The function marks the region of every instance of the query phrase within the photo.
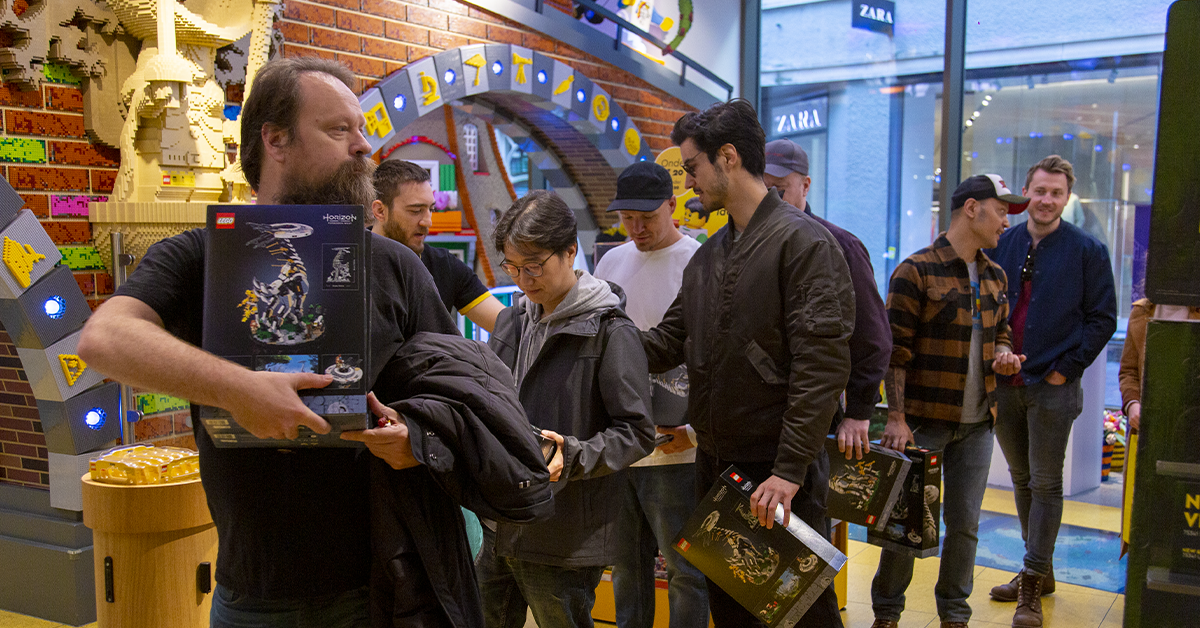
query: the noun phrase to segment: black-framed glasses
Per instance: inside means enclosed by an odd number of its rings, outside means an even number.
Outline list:
[[[1021,269],[1020,277],[1023,282],[1031,281],[1035,269],[1036,253],[1036,247],[1030,246],[1024,263]]]
[[[543,265],[556,254],[552,253],[540,262],[534,263],[530,263],[518,266],[505,259],[500,265],[501,269],[509,276],[514,279],[519,277],[521,271],[523,270],[527,276],[533,278],[540,277],[543,273]]]
[[[695,170],[696,166],[690,162],[694,161],[700,154],[699,152],[698,154],[689,159],[682,162],[681,166],[685,173],[689,176],[695,178]]]

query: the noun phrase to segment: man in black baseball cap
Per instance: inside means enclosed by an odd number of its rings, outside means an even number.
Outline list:
[[[608,207],[607,212],[617,212],[632,241],[639,251],[654,251],[668,247],[683,237],[676,227],[672,218],[676,205],[676,201],[671,176],[665,168],[654,162],[642,161],[628,167],[618,176],[616,197]]]
[[[618,549],[612,577],[617,623],[622,626],[649,626],[655,621],[654,564],[660,548],[666,560],[671,628],[706,628],[708,624],[708,595],[704,574],[669,547],[697,505],[696,484],[695,432],[687,424],[687,395],[669,383],[684,380],[687,372],[681,367],[653,376],[651,416],[662,444],[624,472],[628,480],[624,505],[617,522]],[[619,285],[626,292],[626,314],[641,331],[658,326],[682,286],[684,270],[701,243],[680,233],[672,218],[676,205],[673,182],[667,170],[654,162],[638,162],[628,167],[618,178],[617,195],[607,211],[617,211],[632,240],[611,250],[598,261],[594,276]]]

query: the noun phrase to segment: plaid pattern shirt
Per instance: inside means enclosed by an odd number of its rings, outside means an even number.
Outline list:
[[[932,245],[915,253],[898,265],[892,276],[886,305],[893,338],[892,367],[905,369],[904,410],[908,419],[960,422],[971,347],[973,294],[967,264],[957,255],[943,232]],[[979,272],[979,305],[983,335],[983,365],[985,386],[990,410],[995,418],[995,376],[991,367],[997,345],[1010,346],[1008,319],[1009,306],[1006,294],[1007,279],[1003,269],[980,251],[976,256]]]

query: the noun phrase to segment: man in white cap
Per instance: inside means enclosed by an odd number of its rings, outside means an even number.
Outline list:
[[[981,250],[995,246],[1008,224],[1007,214],[1020,212],[1029,199],[1011,193],[998,175],[976,175],[962,182],[952,195],[951,226],[930,246],[915,252],[897,266],[891,278],[887,305],[894,346],[885,382],[888,400],[888,422],[880,445],[902,451],[910,442],[927,449],[942,450],[944,488],[941,496],[944,528],[939,575],[933,591],[942,628],[967,628],[972,610],[967,600],[972,592],[980,510],[987,484],[994,438],[996,376],[1016,375],[1024,358],[1010,351],[1006,273]],[[873,628],[898,628],[914,566],[914,556],[884,547],[872,586]]]

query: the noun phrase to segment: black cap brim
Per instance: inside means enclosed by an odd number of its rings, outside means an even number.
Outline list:
[[[656,210],[665,202],[669,199],[616,199],[608,207],[607,212],[620,211],[635,211],[648,212]]]

